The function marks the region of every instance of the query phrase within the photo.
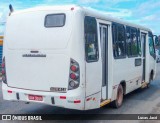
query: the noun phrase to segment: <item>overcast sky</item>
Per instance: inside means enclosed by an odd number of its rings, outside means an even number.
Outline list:
[[[159,35],[160,33],[160,0],[0,0],[0,22],[6,21],[5,20],[5,18],[8,13],[8,5],[11,4],[12,4],[15,10],[19,10],[37,6],[49,5],[53,5],[62,4],[60,5],[67,4],[76,4],[89,7],[105,12],[109,15],[115,17],[121,18],[121,19],[130,21],[130,22],[142,25],[151,28],[154,33]]]

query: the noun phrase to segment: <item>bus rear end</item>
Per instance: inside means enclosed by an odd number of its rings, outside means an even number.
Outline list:
[[[84,110],[84,92],[80,85],[80,65],[78,61],[71,57],[70,43],[72,39],[72,35],[73,13],[69,10],[62,11],[57,9],[57,10],[42,10],[31,10],[14,13],[8,18],[6,26],[5,39],[3,61],[2,65],[3,93],[3,99],[8,100],[31,102],[36,102],[43,103],[55,106],[74,109]]]

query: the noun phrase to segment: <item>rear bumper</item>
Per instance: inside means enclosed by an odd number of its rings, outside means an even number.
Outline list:
[[[8,87],[7,85],[3,83],[2,85],[3,97],[4,100],[17,101],[32,102],[41,103],[54,106],[66,108],[73,109],[81,110],[85,110],[84,104],[85,94],[83,90],[81,89],[77,89],[73,91],[69,91],[66,93],[62,93],[46,92],[37,91],[27,90],[20,89]],[[28,99],[28,95],[30,94],[31,95],[36,95],[43,96],[43,101],[33,101]],[[60,96],[66,96],[66,99],[61,99]],[[8,92],[9,91],[11,92]],[[77,102],[79,103],[76,103]]]

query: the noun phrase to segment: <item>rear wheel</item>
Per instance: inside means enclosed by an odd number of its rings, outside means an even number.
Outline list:
[[[149,88],[152,81],[153,81],[154,73],[152,70],[150,74],[149,83],[147,84],[147,88]]]
[[[152,81],[152,76],[151,74],[149,81],[148,85],[147,83],[147,88],[149,88]]]
[[[117,91],[117,96],[116,100],[112,102],[111,106],[115,108],[118,108],[122,106],[123,100],[123,88],[121,84],[120,84]]]
[[[157,64],[159,61],[159,57],[157,60]]]

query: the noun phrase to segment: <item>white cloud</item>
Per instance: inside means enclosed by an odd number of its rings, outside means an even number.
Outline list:
[[[147,0],[149,1],[139,4],[139,6],[137,6],[137,7],[133,9],[134,14],[140,16],[142,16],[150,14],[155,12],[156,11],[160,11],[159,7],[160,5],[160,1],[158,0]]]
[[[136,1],[134,0],[80,0],[77,2],[82,3],[87,3],[85,4],[90,3],[96,3],[101,2],[114,5],[115,4],[117,4],[123,2],[127,2]]]
[[[108,15],[114,17],[121,18],[122,19],[127,17],[131,17],[132,16],[132,12],[130,10],[124,9],[120,9],[116,12],[104,12]]]
[[[8,9],[4,9],[4,10],[0,12],[0,23],[2,23],[6,22],[6,17],[8,16],[9,10]]]
[[[124,2],[131,2],[136,0],[103,0],[107,3],[109,3],[113,5]]]
[[[141,20],[142,22],[147,21],[156,22],[160,22],[160,17],[157,16],[160,14],[155,14],[147,16],[146,16]]]
[[[101,1],[99,0],[80,0],[77,2],[84,4],[93,3],[97,3]]]
[[[132,9],[133,15],[134,18],[138,19],[137,23],[148,27],[153,30],[154,33],[156,34],[160,34],[160,18],[159,14],[160,16],[160,11],[159,7],[160,5],[160,1],[158,0],[148,0],[148,1],[141,3],[136,7]]]
[[[132,16],[132,11],[128,9],[120,8],[119,8],[115,6],[122,2],[127,2],[136,1],[134,0],[79,0],[80,4],[81,4],[85,6],[95,8],[96,10],[98,9],[99,11],[99,8],[101,12],[103,12],[108,15],[114,17],[120,18],[122,19],[127,18]]]

